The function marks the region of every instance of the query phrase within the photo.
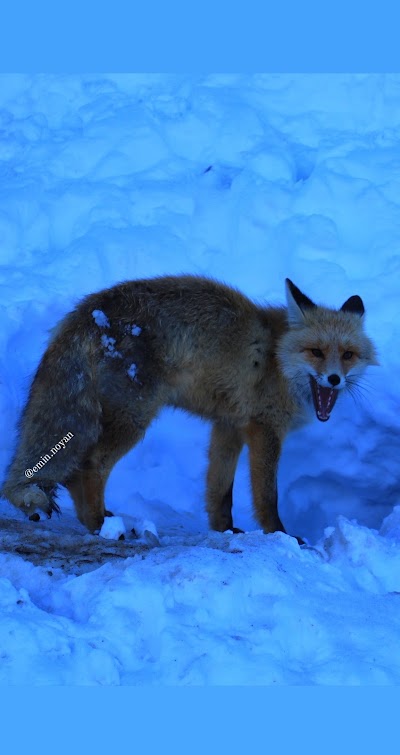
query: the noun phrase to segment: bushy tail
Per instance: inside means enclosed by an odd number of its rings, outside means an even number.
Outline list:
[[[20,422],[19,440],[15,455],[10,465],[6,479],[0,493],[18,507],[28,511],[37,507],[49,512],[56,507],[54,497],[57,484],[65,482],[76,469],[80,467],[88,449],[96,443],[101,431],[101,408],[96,385],[96,375],[90,356],[90,344],[74,335],[64,348],[64,338],[61,334],[49,347],[42,360],[32,384],[28,400]]]

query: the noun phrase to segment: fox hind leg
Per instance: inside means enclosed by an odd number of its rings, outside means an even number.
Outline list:
[[[104,496],[106,484],[113,467],[144,435],[143,429],[124,423],[117,422],[106,425],[98,443],[93,447],[80,466],[70,477],[65,484],[73,500],[78,518],[84,526],[93,532],[101,529],[105,516],[113,515],[105,507]]]
[[[103,523],[105,514],[104,499],[105,480],[100,470],[96,468],[95,464],[90,457],[85,460],[80,469],[75,471],[65,484],[73,500],[78,518],[83,525],[93,532],[100,529]]]
[[[211,528],[218,531],[235,530],[233,526],[232,511],[232,501],[233,481],[238,460],[244,441],[243,433],[238,429],[226,423],[216,422],[213,427],[209,451],[209,466],[207,476],[207,509]]]

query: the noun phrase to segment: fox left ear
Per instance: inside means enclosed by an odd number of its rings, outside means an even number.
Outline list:
[[[361,317],[364,315],[365,310],[362,299],[358,295],[354,295],[349,298],[341,307],[341,311],[348,312],[354,314],[356,314]]]
[[[304,321],[304,313],[311,309],[316,308],[314,302],[305,295],[300,290],[290,279],[286,278],[286,293],[288,313],[289,320],[292,325],[303,325]]]

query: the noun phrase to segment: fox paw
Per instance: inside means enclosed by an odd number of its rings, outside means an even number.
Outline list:
[[[59,506],[56,502],[50,500],[44,491],[36,485],[32,485],[26,490],[21,492],[19,499],[16,503],[29,517],[30,521],[38,521],[40,518],[35,509],[39,509],[45,513],[49,519],[55,511],[58,515],[62,512]]]

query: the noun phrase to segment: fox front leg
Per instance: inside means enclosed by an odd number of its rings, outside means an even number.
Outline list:
[[[252,420],[247,427],[247,439],[250,455],[250,469],[254,511],[257,520],[265,533],[272,533],[276,531],[286,532],[280,518],[278,512],[277,479],[277,471],[281,450],[281,442],[276,432],[268,426]]]

